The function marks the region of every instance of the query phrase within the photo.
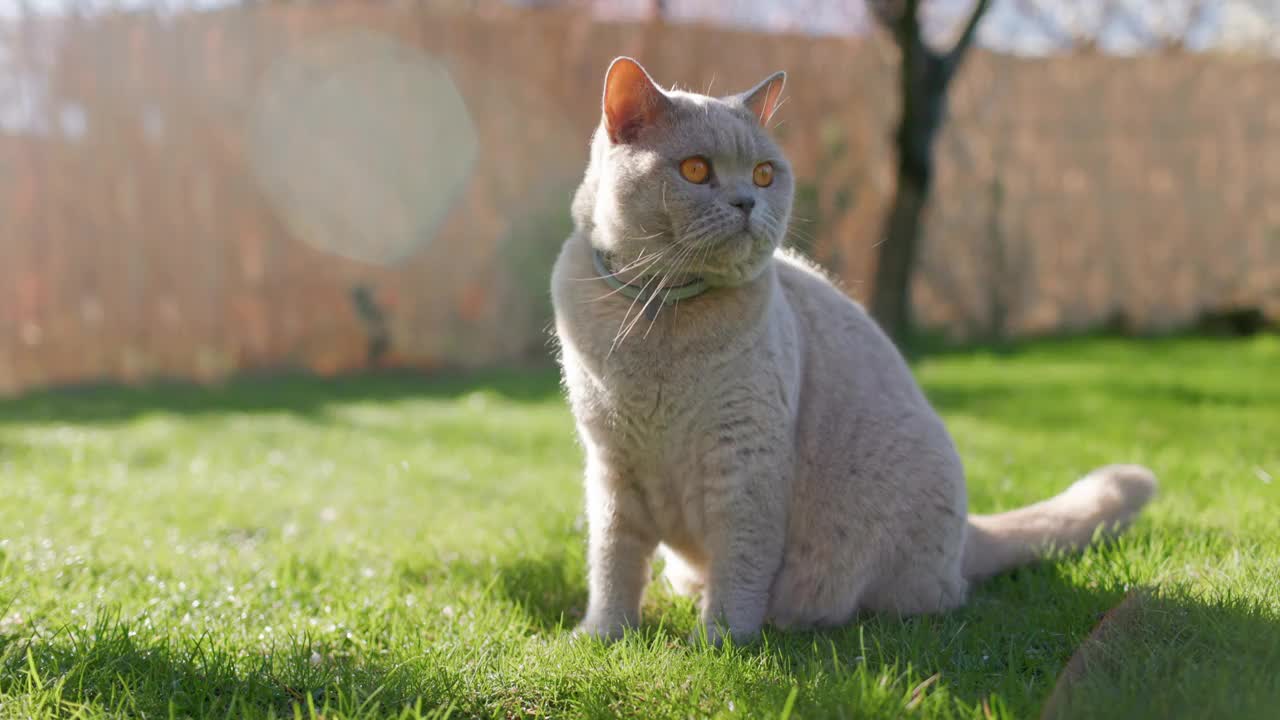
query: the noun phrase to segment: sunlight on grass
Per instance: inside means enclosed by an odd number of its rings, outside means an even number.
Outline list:
[[[1043,499],[1095,465],[1116,461],[1145,462],[1162,477],[1162,495],[1127,537],[1082,555],[997,578],[976,591],[969,606],[950,615],[906,620],[872,616],[828,633],[768,634],[756,645],[719,651],[685,642],[697,619],[692,605],[657,587],[647,599],[645,627],[612,647],[567,638],[586,601],[579,450],[553,371],[432,379],[392,376],[326,382],[302,378],[242,381],[219,390],[173,387],[47,393],[0,403],[0,714],[22,717],[141,715],[387,717],[635,716],[818,717],[1036,717],[1069,657],[1105,612],[1136,587],[1152,595],[1137,629],[1113,640],[1069,704],[1077,717],[1263,717],[1280,702],[1280,522],[1280,340],[1262,338],[1238,343],[1185,340],[1138,343],[1103,340],[1043,343],[1009,355],[971,353],[930,357],[916,371],[949,423],[970,471],[971,504],[983,512]]]

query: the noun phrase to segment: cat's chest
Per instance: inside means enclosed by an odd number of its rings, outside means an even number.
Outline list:
[[[779,380],[778,368],[792,364],[770,333],[754,332],[724,335],[721,342],[692,348],[665,348],[659,341],[610,355],[587,352],[567,343],[562,356],[574,411],[585,440],[612,463],[623,464],[637,473],[677,477],[698,473],[710,454],[726,443],[724,425],[739,429],[750,426],[783,427],[789,424],[788,406],[794,404]]]
[[[700,428],[708,423],[706,412],[708,387],[680,372],[650,370],[638,373],[628,369],[613,368],[585,384],[579,397],[574,398],[575,412],[589,440],[614,461],[633,468],[637,474],[670,476],[695,461]]]
[[[592,397],[575,408],[584,438],[594,454],[609,466],[611,482],[626,485],[629,497],[640,503],[661,540],[690,559],[701,557],[705,524],[705,447],[712,425],[704,395],[707,390],[668,378],[647,376],[644,385],[613,377],[608,387],[596,387]]]
[[[764,427],[784,433],[791,423],[789,404],[772,374],[761,369],[778,366],[768,343],[759,342],[740,346],[732,342],[696,353],[637,353],[606,360],[579,353],[567,343],[562,357],[574,413],[590,458],[608,471],[602,477],[627,488],[627,495],[642,504],[661,540],[689,559],[701,557],[707,522],[708,482],[722,484],[741,469],[733,464],[746,456],[736,451],[740,446],[754,453],[783,447],[779,439],[752,434]]]

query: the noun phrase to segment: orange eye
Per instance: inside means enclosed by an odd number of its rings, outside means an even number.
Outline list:
[[[698,156],[694,156],[683,160],[680,165],[680,174],[688,181],[695,184],[702,184],[707,182],[709,178],[711,169],[709,162],[704,158]]]
[[[754,184],[760,187],[768,187],[773,183],[774,169],[772,163],[768,162],[759,163],[754,169],[753,174],[753,180]]]

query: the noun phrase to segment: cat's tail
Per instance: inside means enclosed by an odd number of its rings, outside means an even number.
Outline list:
[[[1157,481],[1153,473],[1145,467],[1134,465],[1110,465],[1096,470],[1076,482],[1063,492],[1045,501],[1000,514],[969,515],[963,563],[965,577],[971,580],[979,580],[1034,561],[1052,551],[1077,551],[1087,546],[1100,528],[1105,535],[1122,531],[1156,492]]]

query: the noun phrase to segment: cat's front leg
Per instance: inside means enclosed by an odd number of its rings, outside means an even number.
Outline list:
[[[709,642],[719,645],[727,634],[737,643],[750,642],[758,637],[767,613],[771,586],[782,562],[786,533],[786,509],[783,479],[773,470],[772,463],[764,462],[754,468],[730,474],[726,477],[708,481],[706,508],[708,549],[710,557],[702,616]]]
[[[650,575],[650,562],[658,543],[657,537],[647,520],[647,514],[635,485],[610,468],[593,462],[587,472],[587,491],[589,590],[588,608],[584,619],[574,632],[609,640],[621,638],[627,627],[634,627],[639,623],[642,597]]]

